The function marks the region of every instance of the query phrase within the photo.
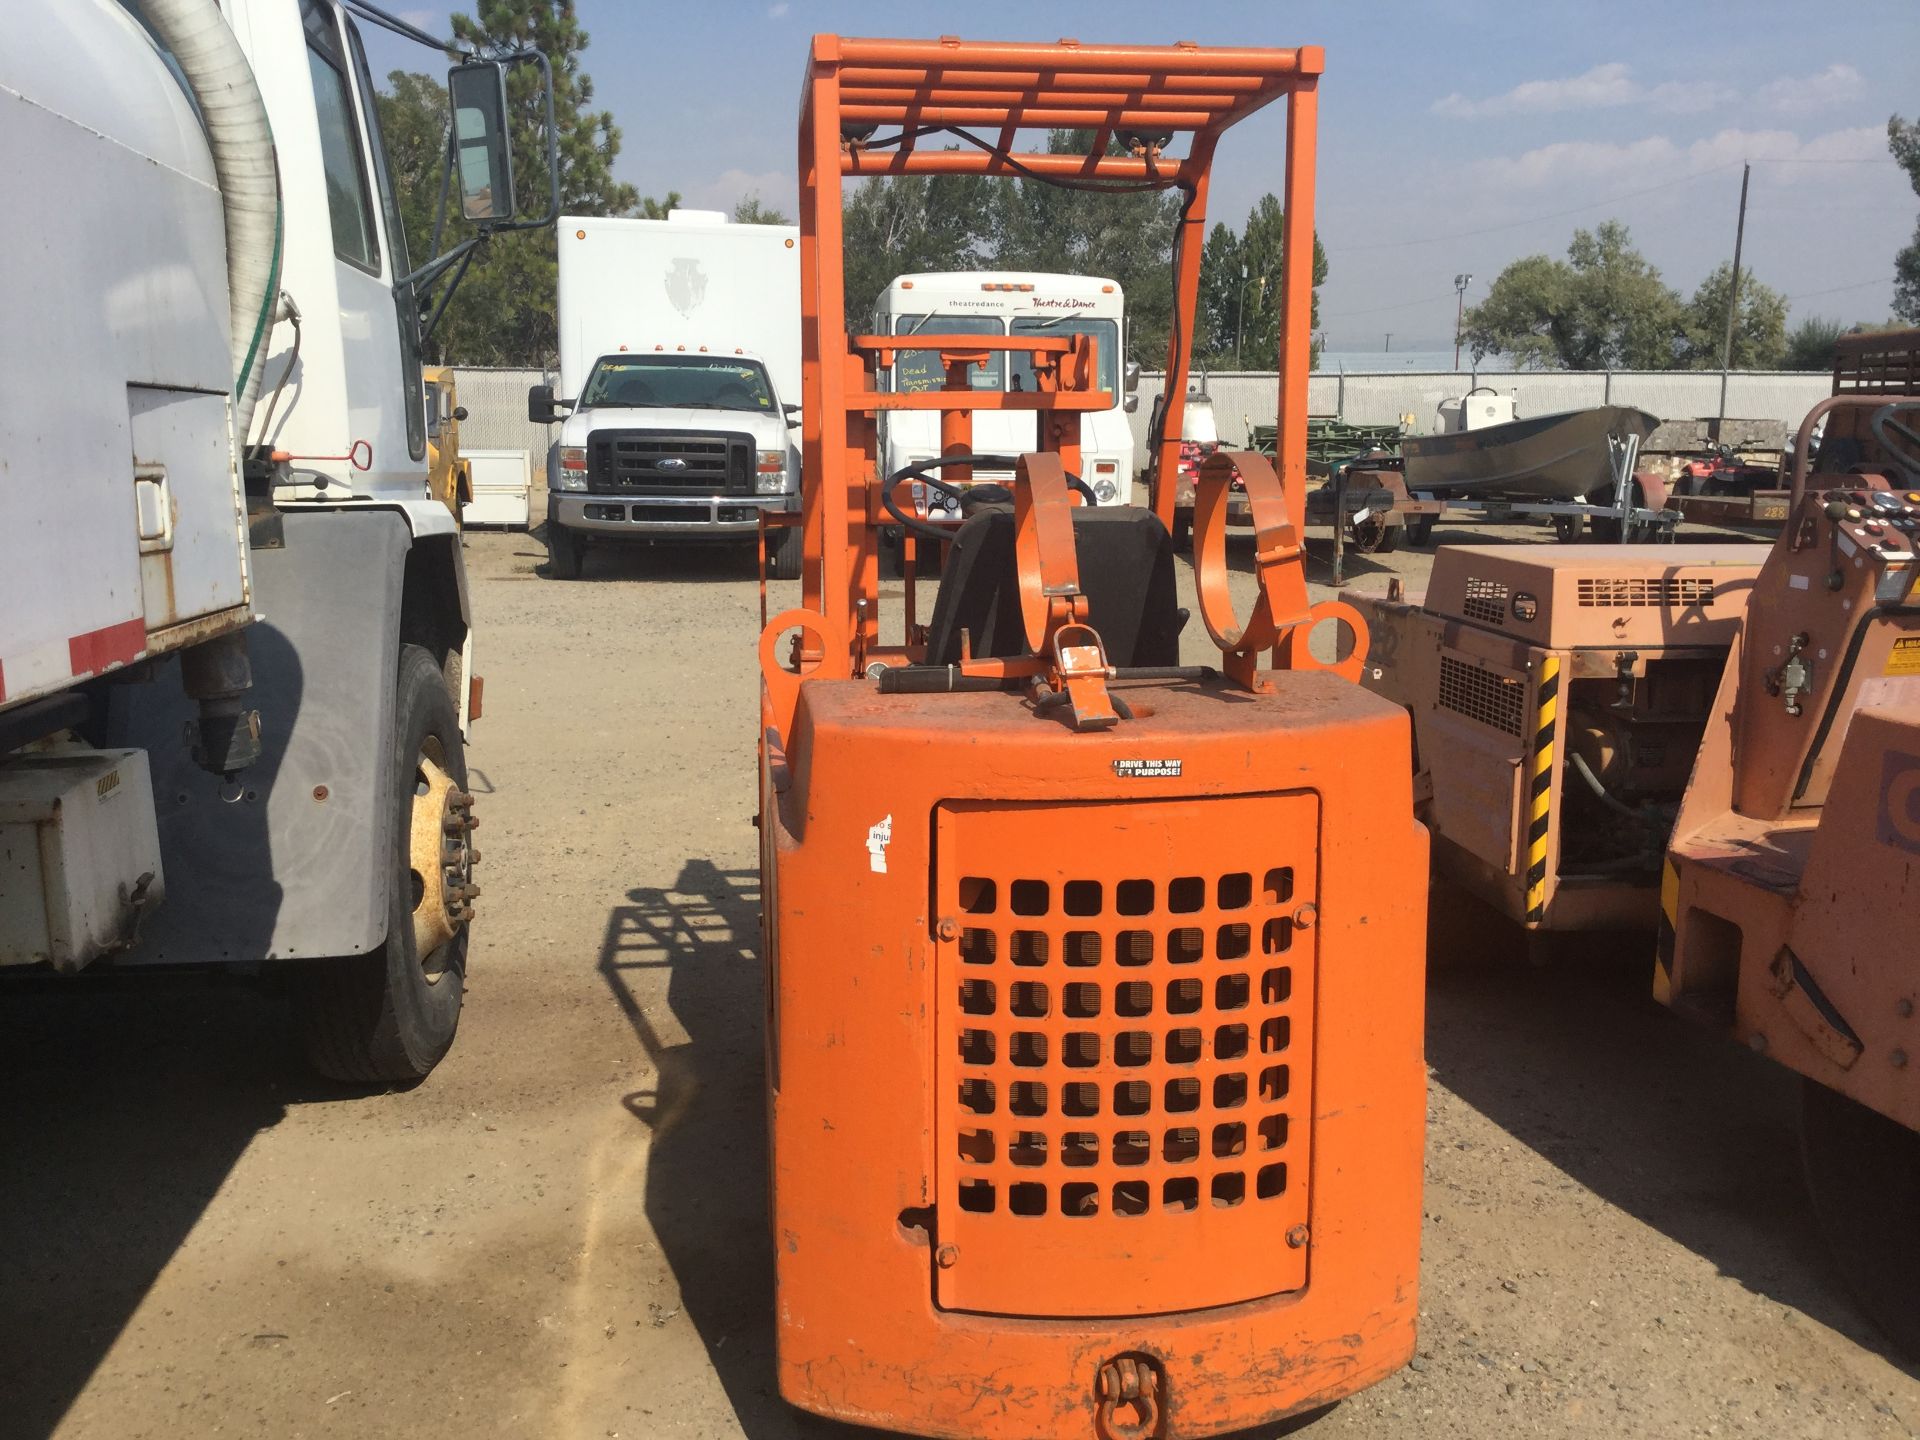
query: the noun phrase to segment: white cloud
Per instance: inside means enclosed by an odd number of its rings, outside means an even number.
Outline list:
[[[781,210],[790,215],[796,213],[794,174],[790,171],[750,172],[732,167],[693,189],[683,197],[687,207],[722,210],[730,213],[738,203],[749,195],[757,195],[765,205]]]
[[[1803,140],[1793,131],[1725,129],[1712,136],[1682,145],[1663,135],[1630,142],[1582,141],[1557,142],[1513,156],[1478,161],[1471,169],[1476,179],[1514,189],[1545,187],[1592,181],[1615,181],[1623,189],[1641,188],[1632,183],[1657,184],[1748,160],[1788,162],[1778,166],[1760,165],[1756,170],[1756,183],[1778,181],[1799,185],[1819,174],[1824,162],[1850,163],[1884,156],[1884,132],[1869,126],[1832,131]]]
[[[1733,102],[1736,93],[1722,82],[1690,79],[1647,86],[1633,78],[1628,64],[1608,61],[1576,76],[1527,81],[1502,94],[1476,99],[1453,92],[1431,106],[1434,113],[1456,118],[1475,118],[1523,114],[1542,114],[1633,106],[1662,113],[1695,113]]]
[[[1723,81],[1692,78],[1647,85],[1634,78],[1626,62],[1606,62],[1576,76],[1530,80],[1499,94],[1474,99],[1454,91],[1430,106],[1433,113],[1454,118],[1479,118],[1623,108],[1629,106],[1656,113],[1687,114],[1735,106],[1747,101],[1781,115],[1811,115],[1843,106],[1858,98],[1868,88],[1864,76],[1852,65],[1837,61],[1813,76],[1782,76],[1756,89],[1738,90]]]
[[[1459,118],[1469,118],[1520,113],[1546,113],[1569,110],[1610,107],[1630,103],[1639,91],[1630,77],[1628,65],[1620,62],[1599,64],[1580,76],[1527,81],[1500,95],[1474,100],[1454,91],[1431,106],[1434,113]]]
[[[767,11],[768,18],[777,20],[785,17],[789,12],[791,7],[787,0],[778,0],[778,2],[770,5]]]
[[[1857,69],[1843,62],[1836,62],[1812,77],[1804,79],[1781,78],[1771,82],[1760,90],[1761,101],[1771,110],[1788,115],[1806,115],[1842,106],[1856,99],[1866,88],[1865,79]]]

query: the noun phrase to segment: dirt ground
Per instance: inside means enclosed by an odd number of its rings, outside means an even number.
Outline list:
[[[736,551],[595,553],[577,584],[538,579],[539,541],[528,535],[474,535],[469,551],[487,707],[473,746],[485,888],[460,1041],[434,1077],[409,1093],[354,1095],[313,1082],[289,1051],[281,1002],[251,987],[164,983],[8,995],[0,1016],[0,1437],[140,1437],[788,1437],[801,1431],[771,1386],[752,787],[756,595],[749,558]],[[1430,991],[1431,1089],[1420,1359],[1304,1428],[1314,1440],[1515,1436],[1910,1436],[1920,1429],[1920,1372],[1897,1364],[1836,1286],[1813,1233],[1799,1179],[1793,1084],[1771,1065],[1686,1026],[1648,1001],[1644,939],[1529,970],[1500,928],[1478,922],[1445,935]]]

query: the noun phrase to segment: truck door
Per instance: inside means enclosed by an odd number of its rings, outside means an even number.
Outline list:
[[[345,350],[345,380],[352,441],[366,440],[373,449],[370,473],[357,481],[376,490],[423,485],[426,444],[424,403],[416,323],[410,290],[397,284],[408,272],[405,238],[380,137],[372,82],[357,26],[321,0],[300,0],[319,127]]]

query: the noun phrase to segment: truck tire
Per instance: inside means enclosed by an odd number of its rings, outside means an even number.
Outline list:
[[[584,536],[562,525],[556,517],[550,513],[545,522],[545,536],[547,551],[547,573],[550,578],[570,580],[580,578],[586,542]]]
[[[800,577],[803,558],[804,535],[800,526],[780,528],[770,539],[767,563],[768,578],[778,580],[794,580]]]
[[[463,827],[455,838],[442,839],[443,832],[465,816],[467,772],[458,719],[439,664],[421,646],[401,645],[397,678],[393,792],[392,875],[388,935],[384,944],[368,954],[317,962],[301,969],[294,985],[296,1017],[311,1064],[327,1078],[359,1084],[412,1084],[424,1078],[452,1046],[463,1002],[469,927],[456,921],[449,937],[422,956],[418,933],[444,924],[427,908],[443,891],[427,888],[428,904],[420,903],[423,887],[418,865],[438,866],[443,855],[416,856],[423,844],[454,849],[461,884],[470,878],[471,852]],[[416,806],[429,802],[437,808],[420,841],[415,836]]]
[[[1807,1185],[1817,1223],[1841,1277],[1861,1308],[1908,1360],[1920,1360],[1920,1312],[1913,1303],[1920,1280],[1920,1134],[1810,1079],[1803,1081],[1801,1125],[1802,1157]]]

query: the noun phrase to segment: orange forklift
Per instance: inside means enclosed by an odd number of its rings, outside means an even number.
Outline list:
[[[1309,604],[1302,550],[1317,50],[873,40],[815,36],[799,113],[805,464],[801,604],[764,622],[759,776],[778,1381],[791,1404],[840,1421],[969,1440],[1157,1440],[1218,1435],[1323,1406],[1399,1369],[1414,1348],[1425,1083],[1421,1041],[1425,834],[1413,817],[1406,713],[1355,684],[1366,650],[1365,624],[1342,601]],[[1089,190],[1173,190],[1180,198],[1166,413],[1154,436],[1164,474],[1177,463],[1211,156],[1227,126],[1279,100],[1286,107],[1286,235],[1277,458],[1224,453],[1201,474],[1195,518],[1199,605],[1218,663],[1182,665],[1167,489],[1159,513],[1097,505],[1080,479],[1080,416],[1106,407],[1092,335],[854,334],[843,327],[843,185],[870,175],[975,174]],[[876,416],[908,408],[942,414],[942,457],[889,475],[876,469]],[[1226,507],[1237,474],[1254,512],[1258,596],[1243,619],[1227,594]],[[882,591],[881,528],[893,524],[946,559],[924,619],[912,575]],[[971,416],[993,408],[1034,414],[1035,449],[1016,458],[974,454]],[[1030,356],[1037,383],[1022,392],[972,390],[969,372],[1010,351]],[[899,355],[936,356],[947,388],[909,394],[885,382]],[[1032,135],[1072,127],[1092,135],[1086,154],[1036,153]],[[932,521],[914,499],[931,487],[962,499],[957,522]],[[1014,474],[1004,488],[971,483],[974,467]],[[1343,659],[1308,635],[1345,627]]]

